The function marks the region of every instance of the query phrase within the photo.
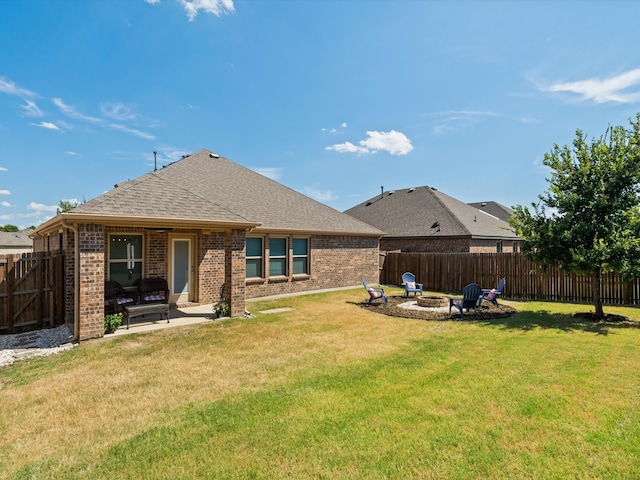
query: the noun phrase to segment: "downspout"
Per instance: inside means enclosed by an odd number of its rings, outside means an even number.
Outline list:
[[[79,340],[79,328],[80,330],[79,313],[80,304],[79,293],[80,273],[79,269],[80,255],[79,248],[78,229],[77,224],[69,225],[62,219],[61,226],[74,232],[74,311],[73,315],[74,321],[74,341]]]

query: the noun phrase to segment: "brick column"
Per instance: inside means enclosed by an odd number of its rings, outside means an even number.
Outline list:
[[[246,234],[245,230],[231,230],[225,232],[225,284],[224,295],[230,306],[230,317],[243,315],[245,311],[246,269],[245,260],[245,240]]]
[[[104,336],[104,285],[105,275],[104,270],[105,240],[104,227],[100,225],[78,225],[79,253],[79,265],[75,266],[79,269],[79,337],[80,341]]]

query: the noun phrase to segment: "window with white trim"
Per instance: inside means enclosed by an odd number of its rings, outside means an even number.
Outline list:
[[[109,234],[108,241],[108,278],[118,282],[124,287],[132,286],[136,285],[142,279],[143,265],[143,236],[140,234]]]
[[[287,276],[287,259],[288,255],[287,242],[287,238],[279,238],[269,237],[269,277],[280,276]]]
[[[246,278],[263,278],[263,239],[260,237],[246,237]]]

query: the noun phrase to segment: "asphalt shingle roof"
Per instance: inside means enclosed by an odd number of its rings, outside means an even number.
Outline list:
[[[73,214],[78,214],[172,218],[184,220],[213,220],[223,222],[253,222],[262,224],[256,230],[274,230],[324,233],[336,233],[381,236],[382,232],[367,224],[327,206],[228,159],[203,149],[171,164],[133,180],[121,183],[115,188],[73,209]]]
[[[344,212],[385,232],[387,237],[445,237],[458,236],[478,238],[517,239],[508,223],[428,186],[384,192]],[[436,221],[440,224],[440,230],[431,227]]]
[[[8,248],[31,247],[33,246],[33,240],[29,237],[29,233],[31,233],[32,229],[28,229],[17,232],[8,232],[0,231],[0,247]]]
[[[494,201],[487,201],[485,202],[475,202],[469,203],[469,205],[479,209],[507,222],[514,212],[512,209]]]

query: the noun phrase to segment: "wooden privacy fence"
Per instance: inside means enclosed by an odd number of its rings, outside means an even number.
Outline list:
[[[473,282],[480,284],[482,288],[494,288],[501,277],[506,277],[505,298],[518,299],[592,303],[592,277],[578,275],[555,268],[549,269],[545,274],[541,273],[535,264],[519,253],[481,253],[477,254],[465,253],[394,253],[385,254],[379,281],[384,284],[400,285],[402,273],[409,271],[415,274],[418,282],[423,283],[425,289],[438,292],[459,294],[464,286]],[[604,274],[601,283],[601,293],[603,304],[640,305],[640,280],[624,281],[619,274]]]
[[[64,255],[60,253],[42,252],[36,253],[9,255],[0,255],[0,334],[17,333],[48,327],[54,327],[64,324]]]

